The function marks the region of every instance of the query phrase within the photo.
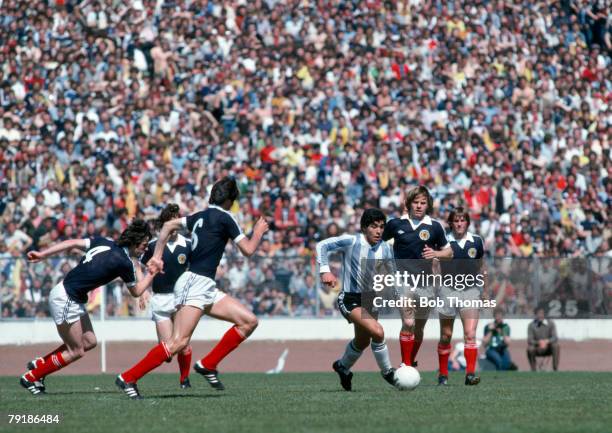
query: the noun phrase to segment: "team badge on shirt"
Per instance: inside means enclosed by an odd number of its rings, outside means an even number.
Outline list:
[[[426,241],[430,238],[430,232],[427,230],[424,229],[419,232],[419,236],[421,240]]]
[[[178,263],[182,265],[186,263],[186,255],[184,254],[179,254],[177,258],[178,262]]]
[[[468,256],[471,258],[475,258],[477,254],[477,252],[476,248],[472,247],[473,248],[469,248],[468,252]]]

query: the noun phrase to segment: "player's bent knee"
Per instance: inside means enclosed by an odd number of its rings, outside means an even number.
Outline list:
[[[97,346],[97,339],[95,338],[91,339],[90,339],[84,342],[84,351],[89,351],[93,349]]]
[[[365,350],[366,348],[370,346],[371,340],[369,337],[361,337],[359,338],[355,338],[354,340],[354,344],[357,349],[361,351]]]
[[[259,322],[256,316],[254,315],[250,315],[240,324],[238,326],[243,333],[246,335],[243,336],[247,337],[254,332],[254,331],[258,326]]]
[[[172,339],[171,339],[169,343],[166,343],[166,346],[169,352],[173,355],[174,355],[184,350],[186,350],[189,345],[189,338],[183,337],[176,337]]]
[[[381,343],[384,339],[385,337],[384,330],[381,325],[372,330],[371,335],[372,340],[377,343]]]
[[[475,333],[470,333],[468,334],[464,334],[464,339],[465,343],[469,343],[471,344],[476,343],[476,337]]]
[[[83,345],[78,347],[68,348],[68,352],[70,356],[70,357],[73,361],[79,359],[83,357],[85,353],[85,349]]]
[[[189,339],[187,338],[182,338],[177,341],[176,351],[173,351],[173,354],[186,350],[189,345]]]
[[[402,322],[402,331],[414,331],[415,325],[415,321],[412,319],[407,319]]]
[[[452,338],[452,334],[450,333],[442,333],[440,337],[440,342],[444,344],[448,344],[450,343]]]

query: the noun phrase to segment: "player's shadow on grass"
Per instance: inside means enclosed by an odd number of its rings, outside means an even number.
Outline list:
[[[52,396],[61,395],[65,396],[70,395],[93,395],[114,394],[118,394],[118,392],[109,390],[110,391],[74,391],[70,392],[66,391],[62,392],[53,392],[46,395]]]
[[[335,393],[352,394],[360,392],[359,390],[355,389],[351,391],[346,391],[343,389],[320,389],[319,392],[328,393]]]
[[[195,395],[197,394],[164,394],[162,395],[144,395],[145,399],[151,399],[156,398],[160,399],[181,398],[207,399],[212,398],[220,398],[226,396],[222,394]]]

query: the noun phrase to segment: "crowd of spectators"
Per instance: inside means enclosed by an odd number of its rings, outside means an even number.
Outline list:
[[[435,216],[444,221],[451,207],[461,204],[469,209],[473,223],[471,230],[484,238],[489,255],[500,257],[566,257],[611,256],[612,175],[610,140],[612,136],[612,14],[605,0],[475,0],[319,1],[299,0],[128,0],[42,1],[0,0],[0,291],[3,317],[45,315],[44,295],[69,266],[63,259],[34,268],[17,259],[29,248],[40,249],[56,241],[77,236],[115,236],[135,217],[154,218],[166,202],[177,202],[185,214],[204,207],[214,180],[231,173],[238,181],[243,195],[233,211],[247,232],[259,215],[267,216],[272,228],[260,251],[261,269],[229,258],[220,271],[220,282],[261,314],[331,314],[327,292],[317,298],[311,256],[317,239],[355,229],[362,208],[377,205],[391,217],[403,214],[402,196],[411,185],[426,184],[435,198]],[[112,314],[137,314],[119,290],[110,289]]]

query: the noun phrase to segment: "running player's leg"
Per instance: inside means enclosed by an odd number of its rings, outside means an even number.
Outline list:
[[[361,307],[355,307],[348,315],[348,320],[354,325],[354,338],[347,345],[344,354],[339,360],[341,366],[349,371],[361,356],[363,352],[370,344],[373,336],[379,342],[384,342],[384,332],[381,325],[375,319],[371,317],[365,309]],[[365,315],[369,318],[364,318]]]
[[[91,321],[88,314],[86,314],[80,317],[82,333],[82,340],[84,352],[91,350],[97,346],[97,339],[95,335]],[[31,361],[28,364],[28,370],[33,370],[40,366],[44,363],[52,361],[52,357],[67,350],[67,345],[64,343],[44,356]]]
[[[160,365],[165,361],[188,346],[192,334],[200,319],[202,314],[202,310],[194,306],[184,305],[177,311],[174,323],[172,337],[168,343],[162,341],[149,352],[143,359],[130,369],[119,375],[118,379],[129,384],[133,384],[146,374]]]
[[[402,355],[402,363],[406,365],[416,366],[416,357],[422,343],[423,339],[424,328],[429,314],[429,308],[418,307],[412,308],[408,307],[403,310],[402,315],[402,328],[400,332],[400,344]]]
[[[476,341],[476,332],[479,316],[479,309],[462,309],[460,312],[464,333],[464,354],[466,361],[466,376],[465,385],[477,385],[480,381],[480,377],[476,376],[476,365],[478,357],[478,349]]]
[[[454,317],[450,317],[440,314],[440,337],[437,349],[438,353],[439,368],[438,383],[440,385],[446,385],[448,380],[448,362],[451,351],[451,343],[454,321]]]
[[[416,358],[419,350],[422,344],[424,336],[424,329],[428,319],[430,308],[428,307],[417,307],[416,312],[414,336],[414,343],[411,355],[412,365],[416,366],[417,362]]]
[[[354,338],[346,345],[345,350],[341,358],[335,361],[332,366],[333,370],[339,375],[341,386],[346,391],[352,391],[352,380],[353,374],[350,370],[363,353],[363,351],[370,343],[371,339],[371,335],[364,327],[360,327],[355,324],[355,319],[361,316],[362,307],[355,307],[352,311],[347,313],[345,318],[354,325]]]
[[[400,310],[402,321],[402,326],[399,338],[402,364],[410,366],[412,365],[412,352],[414,345],[415,317],[415,309],[412,307],[407,307]]]
[[[167,319],[165,320],[159,320],[155,322],[156,326],[156,331],[158,338],[158,343],[164,342],[168,343],[172,337],[173,329],[173,319]]]
[[[85,352],[89,351],[93,349],[97,346],[97,340],[96,336],[94,332],[92,323],[88,314],[86,314],[80,317],[82,332],[82,338],[83,348]]]
[[[223,336],[217,345],[203,358],[198,363],[207,370],[216,371],[218,364],[230,353],[234,350],[247,338],[251,335],[258,325],[258,321],[255,315],[242,304],[229,295],[225,295],[218,301],[205,307],[204,313],[214,318],[235,324]]]
[[[182,388],[188,388],[190,385],[188,378],[191,365],[192,350],[189,344],[179,352],[177,356],[177,360],[179,365],[180,377],[180,383]],[[169,319],[156,321],[156,328],[159,342],[165,342],[168,344],[172,337],[174,320],[176,319],[174,313]]]
[[[390,384],[394,385],[394,370],[391,364],[389,352],[385,339],[384,330],[381,324],[377,320],[377,318],[373,316],[364,308],[357,308],[351,312],[350,317],[354,324],[355,328],[355,345],[358,350],[363,351],[369,343],[378,366],[384,379]]]
[[[91,327],[91,323],[86,313],[82,318],[71,323],[65,322],[61,324],[57,325],[58,333],[65,344],[60,346],[57,351],[51,354],[46,362],[41,362],[35,369],[27,372],[23,377],[30,382],[35,382],[79,359],[84,355],[85,351],[83,336],[87,334],[87,341],[95,341],[95,336]],[[83,328],[85,324],[85,333]]]

